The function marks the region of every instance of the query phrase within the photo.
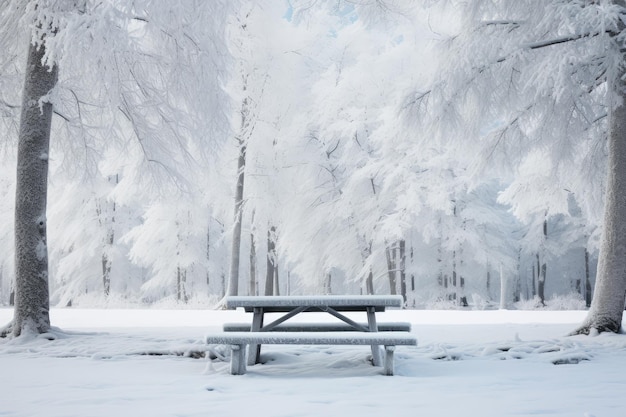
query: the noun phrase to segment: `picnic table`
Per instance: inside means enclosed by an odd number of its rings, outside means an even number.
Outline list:
[[[346,329],[336,329],[363,332],[379,332],[379,327],[376,316],[376,312],[384,312],[386,308],[393,307],[400,308],[403,304],[403,296],[387,295],[323,295],[319,296],[227,296],[224,301],[227,309],[243,308],[247,313],[253,313],[249,332],[268,332],[283,329],[280,325],[291,318],[302,313],[318,312],[325,312],[339,319]],[[248,354],[248,364],[252,365],[259,362],[261,344],[250,343]],[[371,345],[373,363],[378,367],[382,362],[380,345]],[[325,331],[328,327],[321,324],[306,325],[303,322],[301,328],[294,330],[311,331]],[[365,312],[367,323],[356,322],[344,313]],[[283,313],[269,323],[265,323],[265,317],[266,313]],[[411,325],[407,325],[403,330],[409,331]],[[392,328],[389,330],[401,330]]]

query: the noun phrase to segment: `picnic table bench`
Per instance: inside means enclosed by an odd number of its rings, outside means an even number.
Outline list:
[[[351,331],[349,332],[254,332],[233,332],[207,335],[205,341],[209,344],[226,344],[231,346],[230,374],[241,375],[246,373],[245,346],[251,344],[289,344],[342,345],[383,345],[385,353],[384,362],[384,375],[394,375],[393,359],[396,345],[418,345],[415,337],[407,333],[385,332],[368,332],[359,333]]]
[[[411,328],[410,323],[401,322],[377,323],[376,312],[382,312],[388,307],[401,307],[403,303],[402,296],[231,296],[225,298],[225,307],[230,308],[241,308],[253,314],[252,323],[228,323],[223,326],[224,333],[207,335],[206,339],[207,343],[230,344],[232,349],[231,362],[231,374],[245,373],[245,346],[248,346],[248,366],[259,362],[261,344],[316,344],[347,345],[371,345],[373,364],[377,366],[383,365],[380,346],[385,346],[385,373],[389,375],[393,374],[393,352],[396,345],[417,345],[417,339],[408,333]],[[293,322],[283,323],[299,314],[309,312],[325,312],[340,320],[335,322]],[[358,323],[345,315],[349,312],[366,312],[367,323]],[[269,324],[264,322],[266,313],[283,313]]]

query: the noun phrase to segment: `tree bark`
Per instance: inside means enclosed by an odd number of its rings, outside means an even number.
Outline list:
[[[46,97],[57,81],[57,65],[50,68],[42,63],[45,52],[45,45],[38,47],[31,43],[29,47],[22,103],[18,147],[16,186],[15,228],[15,311],[13,323],[10,327],[14,338],[28,332],[45,333],[50,329],[49,308],[47,229],[46,209],[47,201],[47,184],[50,134],[53,106]]]

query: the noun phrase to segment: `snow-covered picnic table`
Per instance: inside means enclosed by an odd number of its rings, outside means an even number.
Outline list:
[[[376,316],[376,312],[384,312],[386,308],[391,307],[400,308],[403,304],[403,297],[393,295],[370,295],[366,296],[348,295],[324,295],[322,296],[230,296],[225,298],[225,306],[230,309],[243,308],[246,312],[253,313],[251,325],[242,324],[224,325],[224,331],[231,331],[268,332],[278,330],[282,332],[322,332],[341,331],[364,332],[379,332],[379,326]],[[327,312],[341,321],[341,325],[325,323],[301,323],[293,324],[288,327],[281,324],[293,317],[304,312]],[[261,344],[249,343],[248,360],[249,365],[258,363]],[[384,328],[386,334],[395,331],[409,332],[411,324],[405,323],[385,323]],[[372,357],[374,365],[379,366],[383,364],[380,345],[372,344]],[[351,312],[365,312],[367,323],[361,323],[354,321],[345,314]],[[284,313],[270,323],[264,321],[266,313]]]

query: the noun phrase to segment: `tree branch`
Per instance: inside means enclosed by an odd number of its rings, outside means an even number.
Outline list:
[[[53,110],[53,114],[54,114],[60,117],[66,121],[68,123],[70,123],[71,119],[58,111],[59,110]]]

